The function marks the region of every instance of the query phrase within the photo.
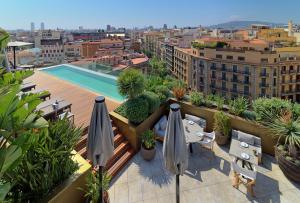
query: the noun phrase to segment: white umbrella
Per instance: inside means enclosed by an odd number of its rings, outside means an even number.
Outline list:
[[[15,41],[13,42],[8,42],[7,46],[10,47],[14,48],[13,49],[14,63],[14,69],[16,69],[16,57],[15,50],[16,52],[16,47],[20,47],[25,46],[32,45],[33,43],[24,42],[20,41]]]
[[[180,202],[179,191],[179,175],[183,175],[184,171],[188,168],[188,151],[185,138],[183,125],[180,110],[180,106],[176,103],[170,105],[170,111],[167,125],[166,132],[163,145],[163,152],[164,162],[167,169],[172,173],[176,175],[176,202],[178,203]]]
[[[105,104],[105,98],[102,96],[98,96],[95,100],[95,102],[91,118],[87,142],[87,158],[93,162],[93,166],[99,166],[99,175],[100,193],[99,191],[100,196],[99,198],[102,203],[103,201],[102,179],[103,173],[103,168],[108,160],[112,157],[114,148],[114,143],[113,138],[114,136],[110,119],[107,108]]]

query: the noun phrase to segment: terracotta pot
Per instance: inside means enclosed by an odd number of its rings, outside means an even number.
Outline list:
[[[156,148],[154,147],[151,149],[146,149],[142,144],[141,147],[141,155],[143,158],[143,159],[148,161],[152,160],[155,156],[156,152]]]
[[[279,154],[278,159],[278,164],[281,170],[282,170],[286,177],[293,181],[298,182],[300,182],[300,166],[297,165],[293,162],[289,160],[287,160],[283,154]]]
[[[217,144],[220,145],[224,145],[228,144],[229,141],[228,136],[225,136],[221,133],[216,131],[215,134],[216,137],[215,138]]]

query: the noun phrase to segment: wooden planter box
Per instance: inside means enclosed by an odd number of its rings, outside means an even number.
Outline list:
[[[79,169],[70,177],[66,180],[60,185],[56,187],[52,193],[43,201],[41,202],[58,203],[64,203],[68,202],[77,203],[81,203],[85,201],[84,193],[85,192],[78,188],[81,188],[86,189],[86,178],[88,174],[91,169],[91,165],[84,159],[78,154],[76,154],[73,159],[77,162],[79,163]],[[74,153],[76,153],[75,150]]]
[[[147,118],[145,121],[138,125],[131,124],[127,119],[120,115],[114,112],[110,112],[111,118],[119,129],[122,134],[126,136],[130,143],[134,148],[137,152],[140,148],[139,136],[145,131],[152,128],[162,115],[168,114],[169,106],[172,103],[176,103],[180,104],[182,116],[189,114],[204,118],[207,124],[206,129],[207,132],[212,132],[214,123],[214,114],[219,110],[200,106],[202,107],[194,106],[190,102],[178,101],[176,99],[170,98],[167,104],[163,105]],[[278,139],[268,135],[272,134],[268,129],[254,122],[246,120],[240,117],[229,114],[232,129],[239,130],[256,136],[261,138],[262,144],[262,151],[267,154],[274,155],[274,145],[275,147]]]
[[[163,104],[145,120],[141,123],[139,125],[135,125],[131,123],[128,119],[122,116],[115,112],[110,112],[110,117],[118,128],[118,129],[128,140],[134,149],[137,151],[140,149],[140,135],[144,132],[149,129],[152,129],[153,127],[160,118],[163,115],[167,113],[167,104]]]

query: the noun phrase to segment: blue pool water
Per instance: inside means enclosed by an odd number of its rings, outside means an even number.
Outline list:
[[[88,71],[72,65],[61,65],[52,67],[42,69],[42,71],[54,76],[85,88],[101,94],[101,95],[106,96],[118,101],[122,101],[125,99],[118,93],[117,82],[117,78],[113,76],[99,73],[95,73],[92,71]]]

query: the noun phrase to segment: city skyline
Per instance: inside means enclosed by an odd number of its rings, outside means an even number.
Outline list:
[[[300,2],[290,0],[288,5],[286,2],[276,2],[268,0],[262,1],[254,0],[250,2],[240,2],[233,0],[224,1],[218,0],[214,0],[209,2],[189,1],[188,3],[177,0],[171,2],[155,0],[151,2],[133,0],[129,2],[118,1],[110,2],[101,2],[93,0],[83,1],[79,0],[72,4],[69,2],[63,2],[56,0],[45,0],[42,5],[38,0],[30,0],[26,1],[17,1],[18,5],[16,8],[16,1],[11,1],[3,3],[5,9],[0,13],[0,18],[6,20],[0,23],[0,27],[10,30],[15,29],[24,29],[29,30],[31,21],[35,23],[37,30],[41,22],[45,22],[45,28],[53,29],[57,28],[70,29],[78,29],[79,26],[89,29],[105,29],[107,24],[117,27],[123,27],[130,28],[137,27],[142,28],[148,26],[161,27],[166,24],[170,27],[177,25],[178,27],[203,25],[205,26],[232,21],[241,20],[255,20],[278,23],[286,23],[291,19],[296,23],[300,23],[300,14],[296,11],[300,6]]]

